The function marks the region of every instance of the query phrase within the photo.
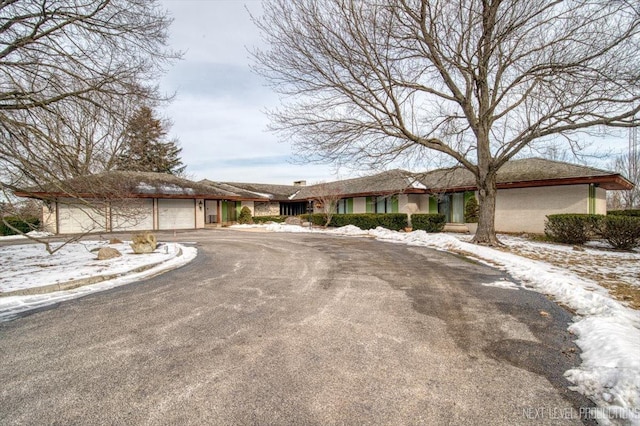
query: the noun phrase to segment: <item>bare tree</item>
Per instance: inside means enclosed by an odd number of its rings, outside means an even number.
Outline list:
[[[334,214],[336,214],[338,209],[338,204],[342,197],[344,192],[338,182],[331,183],[322,182],[315,184],[309,188],[311,196],[314,202],[314,210],[320,210],[325,218],[325,228],[329,225]]]
[[[509,160],[530,144],[560,139],[572,143],[578,131],[603,130],[610,126],[634,126],[632,116],[640,110],[640,59],[639,52],[640,4],[631,1],[455,0],[324,0],[269,0],[264,3],[263,16],[254,18],[270,48],[254,52],[256,68],[284,97],[286,104],[271,112],[274,129],[291,138],[300,153],[310,152],[310,160],[379,165],[414,155],[426,160],[434,155],[446,155],[475,174],[480,206],[479,225],[474,242],[498,245],[494,225],[497,171]]]
[[[92,201],[78,196],[64,183],[67,179],[112,168],[120,148],[127,120],[134,109],[143,104],[154,104],[169,99],[161,95],[153,83],[165,66],[181,55],[167,49],[168,29],[171,21],[156,0],[36,0],[28,1],[11,0],[0,2],[0,190],[8,201],[12,202],[11,192],[16,190],[51,191],[75,200],[92,209]],[[105,193],[112,189],[95,187],[95,194]]]
[[[640,154],[637,152],[630,152],[630,153],[622,155],[615,159],[611,166],[615,171],[625,176],[636,185],[633,189],[625,191],[614,191],[612,195],[609,199],[609,202],[614,209],[627,209],[640,208],[640,170],[637,165],[640,164]]]

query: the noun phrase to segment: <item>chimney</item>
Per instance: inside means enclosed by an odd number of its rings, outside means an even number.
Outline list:
[[[296,186],[306,186],[306,180],[297,180],[299,181],[294,181],[293,185]]]

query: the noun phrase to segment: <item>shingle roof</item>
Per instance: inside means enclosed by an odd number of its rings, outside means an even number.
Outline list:
[[[413,173],[404,170],[396,169],[373,175],[331,182],[304,187],[291,199],[296,200],[303,200],[319,196],[318,191],[327,191],[335,193],[353,196],[357,195],[361,196],[368,195],[383,195],[402,192],[422,192],[425,188],[423,184],[419,181]]]
[[[275,201],[284,201],[289,199],[289,198],[303,187],[291,185],[278,185],[255,183],[225,182],[217,182],[206,179],[200,181],[200,183],[220,187],[235,192],[243,192],[250,194],[254,197],[268,198]]]
[[[609,189],[624,189],[632,183],[616,173],[591,167],[539,158],[527,158],[507,162],[497,173],[497,183],[501,188],[509,185],[516,186],[520,183],[524,184],[537,182],[542,185],[569,183],[577,183],[577,180],[582,180],[586,183],[591,182],[596,183],[600,182]],[[446,169],[441,169],[424,173],[419,176],[420,181],[431,191],[442,191],[463,188],[476,188],[476,183],[473,174],[462,166]]]
[[[462,166],[448,169],[441,169],[424,173],[414,173],[399,169],[387,171],[373,175],[307,186],[277,185],[254,183],[218,182],[207,180],[196,182],[166,174],[143,172],[114,171],[67,180],[56,186],[51,185],[46,188],[32,188],[15,194],[28,197],[61,196],[68,194],[103,197],[112,195],[117,197],[198,198],[241,200],[303,201],[320,196],[319,191],[326,191],[347,197],[404,193],[419,193],[470,190],[476,187],[474,175]],[[511,160],[498,171],[497,182],[499,188],[507,188],[585,183],[596,183],[607,189],[631,189],[634,185],[619,174],[596,168],[538,158]]]
[[[27,196],[35,196],[45,194],[64,196],[66,194],[78,194],[83,196],[104,197],[116,197],[133,196],[146,197],[183,198],[187,197],[192,198],[197,196],[218,198],[223,197],[236,198],[240,195],[223,189],[205,185],[164,173],[117,171],[111,171],[103,173],[70,179],[57,184],[39,188],[29,188],[17,194]]]

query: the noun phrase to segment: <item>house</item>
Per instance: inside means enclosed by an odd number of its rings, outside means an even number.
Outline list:
[[[503,166],[497,175],[496,230],[500,232],[520,232],[543,233],[546,215],[566,213],[606,214],[606,190],[629,190],[635,185],[619,174],[591,167],[537,158],[511,160]],[[268,187],[260,187],[255,184],[230,183],[233,188],[264,192],[274,203],[279,201],[283,215],[282,206],[308,201],[318,197],[320,189],[340,194],[337,213],[440,213],[445,215],[449,229],[456,229],[455,224],[464,225],[464,205],[469,198],[478,195],[474,175],[462,166],[421,173],[414,173],[402,170],[392,170],[369,176],[303,187],[281,187],[278,192],[269,192]],[[261,215],[262,211],[255,209],[253,215]]]
[[[283,215],[289,216],[305,213],[311,202],[330,192],[339,199],[337,213],[440,213],[445,215],[450,227],[464,229],[464,207],[467,200],[478,193],[472,173],[461,166],[422,173],[414,173],[402,170],[391,170],[369,176],[307,186],[303,180],[291,185],[274,185],[259,183],[220,182],[205,180],[194,182],[165,174],[130,172],[110,172],[67,181],[68,191],[34,190],[20,192],[16,195],[44,199],[43,221],[51,232],[60,233],[133,230],[192,229],[235,222],[242,207],[247,206],[254,216]],[[546,215],[560,213],[583,213],[606,214],[606,190],[630,190],[634,185],[620,174],[590,167],[537,158],[510,161],[497,173],[496,230],[500,232],[520,232],[543,233]],[[67,193],[77,193],[79,198],[69,199]],[[320,212],[319,203],[312,203],[314,210]],[[89,208],[86,201],[99,206]]]
[[[238,189],[232,193],[223,187],[210,186],[166,174],[145,172],[112,171],[99,174],[76,178],[61,182],[56,188],[32,188],[15,193],[19,196],[44,200],[42,222],[45,230],[58,234],[70,234],[94,232],[186,229],[203,228],[208,221],[215,223],[222,219],[235,218],[236,205],[242,202],[262,200],[262,197]]]

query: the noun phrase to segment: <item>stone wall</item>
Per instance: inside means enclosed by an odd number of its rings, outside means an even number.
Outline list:
[[[280,207],[279,202],[254,202],[254,216],[274,216],[280,214]]]

